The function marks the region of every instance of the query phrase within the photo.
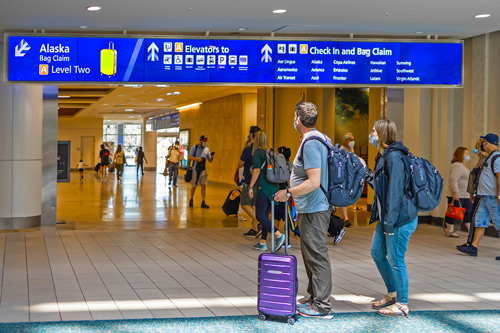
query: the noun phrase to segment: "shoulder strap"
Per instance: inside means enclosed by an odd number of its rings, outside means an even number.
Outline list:
[[[497,176],[494,170],[494,164],[497,158],[498,159],[500,157],[500,153],[499,153],[492,155],[491,164],[491,168],[492,172],[495,176],[496,178]]]
[[[327,147],[328,150],[332,149],[332,146],[327,141],[322,138],[318,136],[313,136],[306,138],[302,143],[298,155],[298,159],[302,164],[303,162],[303,150],[305,146],[305,145],[308,141],[315,140],[320,142]],[[337,145],[334,147],[337,148]]]

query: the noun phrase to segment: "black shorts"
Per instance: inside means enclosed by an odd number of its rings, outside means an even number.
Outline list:
[[[81,168],[80,167],[79,172],[83,172],[84,170],[85,169]]]
[[[460,202],[463,208],[467,209],[466,210],[464,216],[463,222],[466,223],[470,223],[472,218],[472,201],[468,198],[460,198]],[[451,224],[460,224],[461,221],[451,218],[445,216],[445,222]],[[452,197],[447,197],[448,201],[448,204],[450,204],[452,200]],[[455,207],[459,207],[458,201],[454,201],[454,205]]]

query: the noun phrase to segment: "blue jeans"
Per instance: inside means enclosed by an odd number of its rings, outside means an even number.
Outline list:
[[[262,191],[258,191],[257,194],[255,204],[256,219],[262,224],[262,231],[261,240],[267,240],[267,236],[271,229],[272,228],[271,221],[269,218],[269,216],[271,209],[271,202],[266,195]]]
[[[378,222],[373,236],[371,254],[382,277],[387,288],[388,292],[397,292],[397,301],[404,304],[408,304],[408,275],[405,262],[405,255],[409,242],[411,236],[417,227],[418,221],[418,216],[410,223],[394,228],[394,235],[385,235],[383,229],[382,224]]]

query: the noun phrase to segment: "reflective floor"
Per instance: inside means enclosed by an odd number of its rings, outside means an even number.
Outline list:
[[[235,216],[226,217],[221,208],[230,190],[236,187],[222,184],[208,184],[207,189],[207,203],[210,209],[202,209],[200,188],[195,195],[194,208],[188,208],[190,186],[180,176],[177,187],[169,186],[164,176],[153,172],[146,172],[144,177],[137,177],[134,168],[126,168],[123,180],[121,184],[116,181],[114,173],[110,173],[107,180],[103,181],[94,171],[86,171],[82,183],[77,172],[71,172],[71,183],[58,183],[58,221],[64,221],[66,225],[59,225],[60,229],[96,229],[115,230],[184,228],[199,227],[208,228],[250,226],[249,222],[239,222]],[[355,225],[366,225],[368,215],[365,210],[356,211],[353,206],[349,213],[351,222]],[[359,207],[367,207],[363,198],[359,203]]]
[[[67,222],[56,227],[45,227],[33,230],[0,233],[0,322],[55,321],[256,315],[258,263],[259,252],[251,248],[258,240],[241,236],[249,227],[249,221],[241,222],[235,217],[226,218],[220,208],[231,186],[209,185],[207,202],[212,208],[202,211],[198,192],[195,201],[196,208],[188,208],[187,185],[182,182],[177,190],[165,186],[163,177],[150,172],[138,181],[132,169],[127,169],[123,184],[118,184],[112,179],[102,182],[95,178],[93,172],[87,172],[82,183],[74,173],[71,183],[58,185],[59,219]],[[473,310],[500,309],[500,262],[494,260],[500,253],[500,239],[484,237],[477,258],[458,253],[454,246],[465,241],[466,233],[459,232],[461,239],[446,238],[439,227],[420,224],[412,237],[406,256],[410,280],[409,303],[411,311],[428,310]],[[332,269],[333,288],[331,298],[334,312],[371,312],[371,301],[382,297],[386,291],[381,278],[370,256],[370,246],[374,226],[366,226],[367,212],[351,210],[349,214],[354,225],[336,246],[330,237],[328,248]],[[298,258],[299,297],[306,294],[307,278],[300,250],[300,238],[292,236],[290,253]],[[203,329],[195,326],[194,331]]]

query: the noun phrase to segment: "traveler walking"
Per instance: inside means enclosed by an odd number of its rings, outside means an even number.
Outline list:
[[[144,152],[143,151],[143,147],[139,147],[137,151],[136,158],[136,173],[138,177],[139,175],[139,169],[140,167],[142,176],[144,176],[144,160],[147,164],[148,162]]]
[[[107,178],[108,165],[110,164],[110,151],[103,145],[105,144],[101,144],[101,149],[99,153],[101,168],[101,177],[103,180]]]
[[[266,151],[269,149],[267,136],[264,132],[260,131],[256,133],[253,145],[253,168],[251,181],[249,185],[249,195],[251,199],[255,198],[255,205],[256,217],[262,226],[261,240],[252,249],[263,251],[267,251],[267,246],[266,242],[268,233],[271,231],[273,222],[268,218],[272,207],[271,204],[274,204],[273,197],[279,188],[277,184],[269,182],[266,177]],[[276,244],[275,251],[279,251],[285,241],[285,235],[281,234],[276,228],[274,235],[276,238]],[[257,187],[256,193],[254,193],[254,188]]]
[[[375,122],[369,137],[369,142],[378,149],[379,153],[374,170],[373,188],[375,193],[371,214],[370,223],[378,222],[373,237],[371,249],[371,254],[382,277],[388,292],[386,296],[380,300],[373,303],[372,308],[378,310],[377,313],[386,316],[401,316],[405,317],[409,316],[408,297],[408,274],[405,262],[405,255],[410,238],[417,226],[418,221],[417,208],[405,194],[409,187],[410,174],[404,159],[408,158],[408,149],[400,142],[396,142],[397,130],[394,121],[384,119]]]
[[[477,189],[477,193],[473,201],[478,200],[477,209],[473,217],[475,226],[474,237],[471,244],[463,247],[456,247],[461,252],[473,256],[477,256],[478,248],[480,242],[491,220],[496,230],[500,232],[500,154],[498,151],[499,139],[496,134],[491,133],[480,137],[483,139],[482,148],[488,155],[482,163]],[[500,261],[500,255],[495,259]]]
[[[116,171],[116,174],[117,180],[120,184],[122,182],[122,178],[124,169],[124,165],[126,164],[125,154],[123,150],[121,145],[118,145],[116,151],[114,155],[114,160],[113,160]]]
[[[253,159],[252,153],[253,151],[253,143],[255,139],[255,134],[261,130],[258,126],[251,126],[249,131],[248,140],[248,145],[243,150],[238,163],[238,168],[243,168],[243,182],[241,190],[241,202],[240,200],[241,208],[252,218],[252,226],[250,230],[243,235],[247,237],[257,237],[262,233],[262,229],[259,230],[255,210],[255,198],[250,198],[249,192],[252,175]],[[256,187],[252,190],[256,193]]]
[[[189,161],[193,161],[192,169],[191,190],[191,194],[189,203],[189,207],[193,207],[193,201],[196,189],[198,185],[201,185],[201,193],[202,199],[201,208],[209,208],[205,201],[206,195],[206,187],[208,180],[208,175],[206,171],[206,163],[207,159],[212,164],[215,152],[210,153],[210,151],[207,145],[208,138],[203,135],[200,138],[199,143],[193,146],[191,150],[188,157]]]
[[[179,149],[179,141],[177,140],[174,145],[169,148],[169,151],[167,157],[167,165],[169,176],[169,185],[172,185],[172,182],[174,187],[177,187],[178,174],[179,166],[179,162],[181,158],[181,153]]]
[[[481,171],[481,167],[484,160],[488,155],[482,148],[483,139],[479,138],[476,142],[475,147],[472,152],[478,156],[478,161],[477,163],[470,173],[468,182],[467,191],[469,193],[469,197],[472,202],[472,206],[470,216],[469,230],[468,237],[466,243],[460,245],[456,245],[457,249],[461,247],[465,247],[471,244],[474,238],[475,231],[474,216],[478,206],[479,200],[474,200],[474,196],[476,195],[477,191],[477,183],[479,179],[479,175]]]
[[[349,132],[344,135],[344,142],[342,146],[340,148],[345,150],[348,152],[354,152],[355,140],[354,135]],[[344,223],[344,227],[348,228],[352,225],[350,221],[349,220],[347,207],[341,207],[340,212],[341,218],[343,219]]]
[[[84,160],[81,160],[77,163],[76,168],[79,170],[80,180],[83,181],[83,177],[84,167],[88,167],[88,165],[87,165],[82,161]]]
[[[331,142],[329,138],[315,129],[315,127],[319,112],[313,103],[305,102],[300,102],[295,107],[294,127],[302,135],[302,142],[299,151],[304,151],[301,160],[296,155],[293,165],[293,169],[290,181],[290,188],[278,191],[274,200],[285,202],[288,198],[288,192],[293,196],[298,216],[298,221],[301,238],[301,250],[306,271],[309,280],[307,291],[310,296],[306,302],[298,305],[298,312],[304,316],[320,318],[332,318],[330,297],[332,290],[332,277],[331,266],[327,246],[328,238],[327,234],[332,210],[326,197],[320,187],[328,188],[328,149],[323,143],[317,140],[309,140],[302,146],[308,137],[318,137],[324,140]]]
[[[463,147],[458,147],[454,152],[449,174],[448,188],[449,196],[447,196],[448,201],[448,205],[453,204],[453,206],[458,207],[465,208],[465,213],[463,216],[463,221],[469,231],[471,217],[472,203],[467,192],[467,188],[470,171],[466,166],[466,162],[470,161],[471,157],[467,148]],[[455,233],[455,226],[459,225],[462,221],[446,216],[444,220],[446,227],[445,236],[457,238],[460,236]]]

